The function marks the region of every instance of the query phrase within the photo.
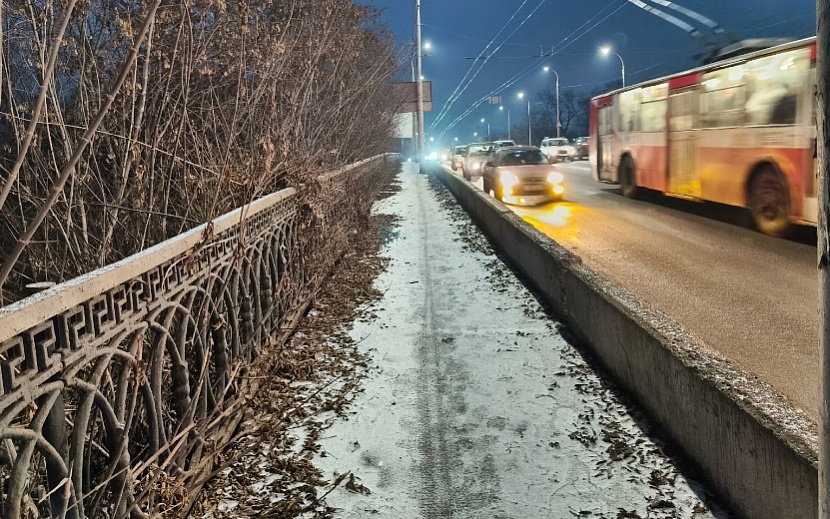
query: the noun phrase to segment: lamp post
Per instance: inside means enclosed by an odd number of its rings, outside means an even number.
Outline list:
[[[528,96],[527,103],[528,129],[528,146],[532,146],[532,139],[531,118],[531,111],[530,100]],[[518,97],[523,100],[525,96],[524,92],[519,92]]]
[[[505,109],[506,108],[503,106],[499,106],[499,110],[503,111],[506,110],[507,113],[507,139],[511,141],[511,123],[510,112],[509,108]]]
[[[549,67],[550,66],[546,66],[542,69],[546,72],[550,71],[554,73],[556,78],[556,136],[560,137],[561,126],[560,117],[559,91],[560,82],[559,77],[557,72]]]
[[[614,52],[610,46],[605,46],[600,48],[600,54],[604,56],[608,56],[609,54],[613,54],[618,57],[621,63],[621,67],[622,85],[623,89],[625,86],[625,67],[623,59],[618,53]]]
[[[418,135],[418,148],[419,154],[423,154],[424,146],[424,123],[423,100],[423,86],[422,55],[421,30],[420,0],[416,0],[416,36],[417,58],[417,113]]]
[[[487,124],[487,133],[488,141],[492,140],[491,139],[490,123],[488,121]],[[486,121],[485,118],[481,118],[480,122],[483,124]]]

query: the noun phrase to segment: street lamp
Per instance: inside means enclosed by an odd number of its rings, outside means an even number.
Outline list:
[[[488,141],[492,140],[491,139],[490,125],[488,121],[487,124],[487,133]],[[483,123],[485,123],[485,118],[481,118],[480,122]]]
[[[507,139],[511,141],[511,125],[510,112],[509,108],[506,109],[507,113]],[[499,106],[499,110],[504,111],[506,107],[502,106]]]
[[[601,56],[608,56],[609,54],[613,54],[618,57],[621,63],[621,67],[622,85],[623,89],[625,86],[625,67],[623,59],[620,55],[613,51],[610,46],[604,46],[599,49]]]
[[[558,73],[554,70],[553,70],[548,66],[546,66],[542,69],[546,72],[552,71],[555,75],[556,79],[556,136],[560,137],[561,126],[560,117],[559,92],[559,77]]]
[[[528,96],[527,103],[528,129],[528,146],[532,146],[532,140],[531,119],[531,113],[530,100]],[[518,92],[518,99],[524,99],[525,95],[524,92]]]

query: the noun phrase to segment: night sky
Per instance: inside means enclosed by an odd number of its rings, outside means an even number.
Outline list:
[[[476,102],[493,91],[498,91],[512,112],[514,126],[524,120],[527,105],[516,97],[519,91],[527,92],[535,104],[538,91],[555,83],[553,74],[543,72],[542,67],[548,65],[560,74],[560,89],[577,87],[585,94],[610,81],[620,78],[620,60],[614,56],[603,57],[598,54],[598,47],[610,44],[625,62],[627,85],[697,66],[695,56],[705,50],[705,39],[728,45],[727,36],[718,37],[703,25],[652,0],[643,1],[700,28],[701,37],[694,38],[683,30],[625,0],[421,0],[422,39],[433,47],[423,59],[423,77],[433,82],[434,110],[425,116],[426,135],[441,139],[441,145],[450,146],[456,136],[461,144],[472,141],[474,131],[482,131],[481,118],[489,119],[493,133],[506,130],[506,115],[495,106],[484,104],[471,110]],[[697,12],[718,23],[728,34],[740,39],[766,37],[804,38],[815,35],[816,0],[677,0],[675,4]],[[383,10],[383,19],[393,31],[401,48],[414,40],[415,0],[357,0]],[[475,78],[436,124],[437,116],[456,90],[464,87],[462,80],[467,72]],[[480,68],[471,69],[476,61],[468,58],[479,56],[492,39],[489,51],[493,56]],[[408,80],[411,73],[407,59],[400,80]],[[539,58],[541,52],[550,53],[553,47],[553,57]],[[450,125],[467,111],[462,120]]]

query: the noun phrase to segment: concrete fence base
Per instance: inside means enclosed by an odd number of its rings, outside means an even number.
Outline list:
[[[579,259],[474,186],[440,167],[434,171],[509,263],[522,274],[567,325],[582,344],[593,353],[620,386],[630,393],[645,411],[694,462],[727,506],[738,516],[755,519],[809,519],[818,517],[816,425],[801,411],[793,407],[782,396],[706,348],[702,342],[681,327],[582,265]]]

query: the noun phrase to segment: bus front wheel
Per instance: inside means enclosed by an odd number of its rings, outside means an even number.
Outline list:
[[[749,193],[749,209],[756,227],[762,233],[778,237],[785,236],[790,228],[790,200],[788,186],[785,179],[770,164],[762,167],[752,178]]]
[[[619,169],[619,176],[622,194],[626,197],[632,199],[637,197],[638,190],[636,183],[636,179],[634,163],[630,157],[626,156],[621,161]]]

